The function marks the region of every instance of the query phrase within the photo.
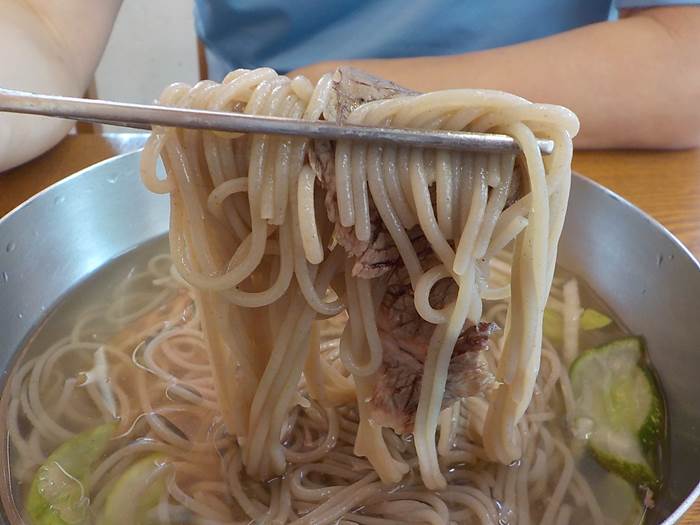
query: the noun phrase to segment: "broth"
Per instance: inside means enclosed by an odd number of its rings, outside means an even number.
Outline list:
[[[76,479],[87,499],[75,509],[77,522],[105,519],[115,487],[145,454],[164,454],[193,442],[189,459],[184,454],[154,473],[154,481],[167,480],[148,517],[158,522],[166,513],[172,523],[196,523],[198,519],[247,521],[235,490],[248,495],[251,505],[278,497],[286,483],[308,483],[304,490],[322,490],[323,484],[338,484],[334,475],[315,472],[297,474],[303,467],[291,467],[286,477],[262,483],[246,478],[240,470],[240,457],[236,458],[236,445],[226,434],[217,407],[206,352],[194,332],[186,332],[197,323],[197,315],[187,286],[171,270],[164,238],[126,254],[72,291],[31,337],[5,388],[3,402],[8,406],[9,458],[13,500],[24,515],[35,471],[51,452],[75,435],[122,416],[114,436],[94,466],[88,488]],[[600,466],[583,440],[574,436],[564,408],[565,401],[555,384],[550,413],[531,411],[532,428],[544,429],[551,442],[565,442],[574,467],[555,517],[557,523],[588,523],[592,505],[597,504],[608,522],[624,524],[642,522],[645,511],[643,492]],[[523,468],[542,469],[542,481],[529,481],[528,515],[534,520],[547,514],[547,495],[556,492],[569,467],[565,459],[556,463],[553,444],[550,459],[537,448],[532,457],[508,466],[490,464],[477,453],[451,466],[449,471],[458,484],[477,487],[491,495],[500,525],[515,523],[524,503],[513,496]],[[283,442],[302,457],[309,443],[322,442],[330,416],[308,399],[294,410]],[[338,451],[328,465],[351,463],[350,467],[364,473],[368,466],[362,457],[352,461],[351,442],[356,424],[355,408],[348,406],[337,409],[338,435],[336,446],[328,446],[328,454]],[[608,343],[628,334],[618,320],[605,327],[581,332],[579,350]],[[326,322],[321,331],[326,361],[337,368],[337,340],[343,325],[343,316]],[[579,281],[580,305],[616,319],[595,293]],[[151,350],[150,344],[168,330],[181,330],[181,339],[191,338],[190,346],[174,343]],[[549,307],[562,302],[562,286],[573,278],[561,269],[557,270]],[[484,313],[503,327],[506,319],[501,303],[494,301],[485,303]],[[465,522],[471,513],[454,502],[456,521]],[[357,510],[357,523],[372,523],[365,514],[373,510],[370,506]],[[313,503],[296,503],[293,512],[298,515],[313,507]],[[462,402],[455,416],[468,418],[469,402]],[[411,450],[411,436],[402,436],[397,447]],[[547,388],[545,380],[536,390],[532,407]],[[119,360],[109,347],[129,346]],[[396,494],[412,489],[404,484],[386,490]],[[34,373],[37,388],[19,387],[30,381]],[[304,436],[293,428],[300,421],[304,422]],[[43,370],[35,372],[36,363],[44,359]],[[458,437],[451,446],[457,451],[461,442]],[[198,407],[196,412],[184,408],[188,403]],[[420,483],[412,474],[408,483]],[[71,358],[56,358],[61,351]],[[126,416],[123,412],[125,404],[131,404]],[[549,373],[543,359],[543,374]],[[237,483],[230,483],[231,471]]]

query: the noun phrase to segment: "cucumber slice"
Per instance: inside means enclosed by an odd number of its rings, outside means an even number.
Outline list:
[[[104,453],[117,425],[117,422],[109,422],[75,436],[58,447],[38,469],[33,479],[26,501],[26,509],[33,525],[72,525],[85,523],[88,519],[89,503],[87,477],[93,465]]]
[[[619,475],[633,484],[655,487],[658,483],[658,477],[654,471],[655,455],[663,425],[663,406],[660,394],[649,370],[645,368],[642,359],[644,354],[641,339],[634,337],[627,337],[582,353],[572,364],[570,372],[575,402],[574,425],[579,429],[584,428],[593,455],[604,468]]]
[[[613,523],[617,523],[623,525],[637,525],[642,522],[644,510],[636,491],[628,482],[617,475],[612,473],[608,473],[595,483],[591,483],[591,487],[600,506],[606,517],[611,519]]]
[[[560,313],[550,308],[545,308],[543,318],[543,335],[553,343],[558,344],[563,341],[563,318]],[[592,308],[585,308],[582,313],[579,320],[581,331],[588,331],[600,329],[608,326],[612,323],[612,319],[604,314]]]
[[[122,525],[127,523],[135,525],[149,525],[157,521],[149,512],[157,505],[166,488],[166,483],[163,476],[157,476],[159,471],[166,467],[167,459],[163,454],[155,453],[147,456],[130,466],[116,481],[110,491],[100,518],[96,524],[101,525]]]
[[[581,329],[587,331],[604,328],[612,323],[612,319],[604,314],[591,308],[585,308],[582,313],[579,320]]]
[[[543,318],[543,335],[553,343],[558,344],[563,341],[563,319],[561,314],[550,308],[545,308]]]

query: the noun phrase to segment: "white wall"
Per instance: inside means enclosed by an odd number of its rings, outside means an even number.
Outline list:
[[[156,98],[164,87],[176,80],[194,84],[199,78],[195,33],[193,22],[193,0],[124,0],[104,55],[95,76],[98,98],[129,102],[150,103]]]

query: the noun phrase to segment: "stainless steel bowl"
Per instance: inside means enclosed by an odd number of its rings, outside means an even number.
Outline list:
[[[696,404],[700,397],[700,265],[680,242],[661,225],[617,195],[586,179],[575,176],[569,210],[560,247],[559,263],[585,279],[613,309],[632,332],[644,334],[664,388],[668,405],[669,433],[668,468],[665,487],[650,518],[650,523],[674,523],[700,494],[700,411]],[[132,153],[104,161],[52,186],[31,199],[0,221],[0,369],[5,378],[14,355],[25,339],[51,309],[69,290],[116,257],[166,232],[168,225],[168,199],[148,192],[141,184],[138,173],[139,153]]]

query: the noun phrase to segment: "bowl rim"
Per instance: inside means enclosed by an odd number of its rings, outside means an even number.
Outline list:
[[[696,270],[700,271],[700,261],[678,237],[654,217],[625,198],[598,182],[572,169],[572,178],[578,183],[590,185],[605,195],[623,206],[626,210],[634,212],[643,218],[646,222],[674,244],[689,260]],[[127,157],[139,157],[144,149],[140,148],[136,150],[116,155],[90,165],[51,184],[18,205],[0,218],[0,229],[12,217],[26,207],[31,206],[46,194],[53,191],[58,187],[68,183],[101,165],[108,164]],[[696,483],[690,492],[668,517],[660,525],[670,525],[677,522],[700,497],[700,474]],[[5,514],[8,509],[1,509],[0,515]]]

